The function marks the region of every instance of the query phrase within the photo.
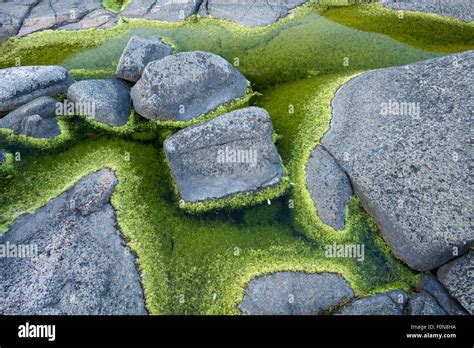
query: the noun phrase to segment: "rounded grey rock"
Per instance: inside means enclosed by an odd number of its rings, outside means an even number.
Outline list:
[[[352,194],[352,188],[348,178],[331,155],[321,146],[317,146],[311,154],[306,167],[306,172],[307,186],[312,198],[314,205],[319,216],[324,223],[338,230],[344,229],[345,223],[344,219],[345,207],[349,201]]]
[[[0,71],[0,112],[7,112],[15,109],[22,105],[42,96],[55,96],[66,92],[69,87],[73,82],[72,77],[66,69],[60,66],[26,66],[22,67],[17,67],[2,69]]]
[[[162,59],[164,57],[172,54],[172,48],[169,46],[164,44],[160,39],[154,38],[144,38],[133,36],[129,41],[122,54],[117,67],[116,73],[119,78],[132,82],[136,82],[140,79],[147,64],[153,61]]]
[[[446,288],[450,294],[452,296],[457,299],[462,306],[472,315],[474,314],[474,252],[470,251],[469,253],[446,264],[439,268],[437,272],[437,278]]]
[[[404,315],[404,307],[409,296],[402,290],[397,290],[384,294],[378,294],[371,296],[358,299],[339,310],[336,314],[339,315]]]
[[[221,57],[211,53],[197,51],[180,53],[164,57],[163,59],[149,63],[146,67],[141,78],[131,90],[131,95],[135,109],[142,116],[149,119],[186,121],[207,113],[223,104],[245,96],[248,84],[247,80],[234,67]]]
[[[243,192],[255,192],[262,189],[278,185],[284,175],[284,171],[279,154],[272,140],[273,128],[269,114],[263,108],[249,107],[232,112],[203,123],[182,129],[164,141],[164,150],[180,195],[185,202],[196,202],[224,198]]]
[[[94,120],[113,126],[120,126],[124,125],[128,122],[131,110],[131,104],[128,84],[121,80],[112,77],[112,79],[96,80],[86,80],[77,82],[70,86],[68,90],[68,101],[74,103],[77,109],[81,109],[77,106],[82,106],[82,113],[86,116]]]
[[[341,275],[330,273],[318,273],[312,274],[301,272],[294,272],[286,271],[266,275],[254,278],[246,287],[244,297],[238,307],[243,313],[254,315],[316,315],[353,298],[354,292],[346,280]]]

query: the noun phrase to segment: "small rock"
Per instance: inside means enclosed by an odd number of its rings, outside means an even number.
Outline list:
[[[438,280],[433,275],[429,274],[429,275],[423,277],[418,284],[418,286],[421,290],[425,291],[430,294],[447,314],[452,315],[466,315],[467,313],[459,304],[454,298],[450,296],[448,292]]]
[[[18,128],[13,131],[13,133],[19,135],[19,134],[24,135],[35,138],[52,138],[56,136],[60,135],[61,132],[58,124],[55,119],[45,119],[38,115],[33,115],[27,117],[22,120]]]
[[[253,279],[246,287],[244,298],[238,307],[242,312],[253,315],[316,315],[353,298],[354,293],[350,286],[344,278],[338,274],[326,273],[320,273],[310,274],[302,272],[278,272],[258,277]]]
[[[307,186],[318,214],[322,221],[326,224],[338,230],[344,229],[345,222],[344,219],[344,213],[345,207],[352,195],[352,190],[350,182],[347,176],[341,169],[332,156],[321,146],[317,146],[311,155],[307,164],[306,168]]]
[[[7,158],[7,154],[4,152],[0,151],[0,165],[1,165],[6,162]]]
[[[25,118],[34,115],[38,115],[42,118],[51,118],[55,117],[56,113],[56,100],[51,97],[45,96],[36,99],[16,109],[0,119],[0,128],[7,128],[14,129],[15,127],[20,125],[21,121]]]
[[[437,274],[438,279],[446,288],[451,295],[458,300],[461,305],[472,315],[474,314],[474,252],[470,251],[469,253],[454,260],[444,265],[438,269]]]
[[[42,96],[55,96],[67,91],[68,87],[72,84],[73,80],[71,76],[67,70],[60,66],[26,66],[22,67],[15,67],[0,70],[0,112],[7,112],[15,109],[22,105]]]
[[[404,309],[408,296],[404,291],[400,290],[395,291],[384,294],[378,294],[368,297],[361,298],[344,307],[335,314],[339,315],[404,315]]]
[[[85,116],[100,122],[105,123],[111,126],[121,126],[127,124],[131,110],[131,104],[128,84],[116,78],[111,79],[97,80],[86,80],[77,82],[70,86],[68,93],[68,100],[76,104],[76,108],[80,105],[85,106]]]
[[[136,268],[134,256],[128,248],[118,227],[114,210],[108,201],[117,181],[113,172],[107,169],[103,169],[84,178],[72,188],[33,213],[20,217],[0,239],[1,250],[23,250],[23,257],[0,257],[0,276],[5,295],[0,298],[0,313],[18,315],[120,315],[146,314],[143,292],[140,282],[140,276]]]
[[[413,295],[409,302],[408,311],[409,315],[446,315],[447,313],[445,312],[431,295],[424,291]]]
[[[119,61],[116,72],[118,77],[128,81],[135,82],[140,79],[147,64],[153,61],[162,59],[164,57],[172,54],[172,49],[170,46],[163,44],[160,39],[152,38],[144,38],[133,36],[129,41]]]
[[[264,109],[254,107],[250,107],[226,114],[209,121],[179,131],[164,141],[164,150],[175,181],[178,187],[181,198],[188,202],[197,202],[209,199],[218,199],[244,192],[255,192],[261,189],[274,186],[281,182],[284,172],[280,157],[272,140],[273,129],[270,117]]]
[[[137,112],[142,116],[149,119],[186,121],[212,111],[220,105],[245,96],[248,84],[247,80],[234,67],[221,57],[211,53],[201,52],[186,52],[164,57],[163,59],[149,63],[146,67],[141,78],[131,90],[133,104]]]

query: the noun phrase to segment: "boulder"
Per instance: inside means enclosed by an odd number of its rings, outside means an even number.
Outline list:
[[[85,80],[77,82],[70,86],[68,90],[68,101],[75,103],[76,110],[83,110],[75,113],[82,114],[94,120],[113,126],[121,126],[127,124],[131,110],[131,104],[128,84],[116,78],[111,79],[97,80]]]
[[[182,200],[189,202],[198,202],[210,199],[219,199],[245,192],[253,192],[279,184],[284,175],[284,171],[279,154],[272,140],[273,129],[270,117],[264,109],[254,107],[250,107],[226,114],[209,121],[181,130],[164,141],[164,150],[174,179],[177,185]]]
[[[447,314],[452,315],[466,315],[467,313],[454,298],[450,296],[448,292],[438,280],[433,275],[429,274],[429,275],[423,277],[418,284],[418,288],[432,296],[440,306]]]
[[[30,9],[28,15],[23,21],[18,33],[18,37],[22,37],[38,31],[49,29],[61,29],[72,30],[109,27],[116,24],[119,18],[117,14],[105,10],[102,4],[102,0],[89,0],[85,1],[69,0],[40,0]]]
[[[0,119],[0,128],[4,128],[11,129],[15,135],[24,135],[37,138],[53,138],[61,133],[58,123],[54,118],[56,111],[56,100],[51,97],[45,96],[36,99],[11,112],[4,117]]]
[[[445,315],[447,314],[441,307],[438,303],[431,295],[424,291],[422,291],[413,295],[409,302],[408,311],[409,315]]]
[[[312,152],[306,167],[307,186],[312,198],[314,205],[319,216],[324,223],[338,230],[344,229],[345,222],[344,217],[345,207],[352,195],[352,190],[350,182],[347,176],[341,169],[332,156],[321,146],[317,146]]]
[[[129,41],[119,61],[116,72],[117,76],[122,79],[132,82],[136,82],[140,79],[147,64],[153,61],[162,59],[164,57],[172,54],[172,49],[170,46],[166,45],[158,38],[144,38],[133,36]]]
[[[127,247],[121,232],[118,228],[114,210],[108,201],[118,180],[111,170],[103,169],[86,177],[73,187],[32,214],[21,216],[4,235],[0,236],[0,250],[5,254],[0,259],[0,273],[5,296],[0,297],[0,313],[18,315],[85,315],[146,314],[143,293],[133,254]]]
[[[367,211],[373,217],[394,254],[412,268],[421,271],[434,269],[467,250],[474,241],[474,231],[470,225],[470,217],[473,210],[472,189],[469,185],[471,154],[469,145],[470,133],[470,115],[474,102],[470,92],[474,69],[474,50],[403,66],[372,71],[356,77],[338,90],[332,103],[333,116],[329,130],[320,143],[334,157],[341,168],[349,177],[353,188]]]
[[[15,67],[0,70],[0,112],[7,112],[15,109],[22,105],[42,96],[54,96],[66,92],[69,86],[74,82],[69,72],[65,68],[58,66],[25,66],[23,67]]]
[[[445,16],[449,16],[468,22],[474,21],[474,2],[471,0],[380,0],[387,7],[396,10],[407,11],[411,11],[433,13]]]
[[[199,12],[200,16],[210,16],[230,20],[239,24],[250,27],[265,26],[271,24],[288,15],[292,9],[307,2],[307,0],[269,0],[265,1],[247,0],[203,0]]]
[[[356,300],[350,304],[337,311],[337,315],[404,315],[404,308],[408,298],[408,296],[403,290],[396,290],[385,294],[378,294],[368,297],[361,298]]]
[[[122,15],[127,18],[142,18],[152,20],[156,20],[174,22],[179,22],[195,14],[197,11],[202,0],[182,0],[178,1],[162,0],[131,0],[130,4],[122,11]]]
[[[451,295],[458,300],[461,305],[472,315],[474,314],[474,252],[470,251],[469,253],[446,264],[439,268],[437,272],[437,277],[439,280],[446,288]]]
[[[252,315],[316,315],[353,298],[354,294],[353,290],[344,278],[338,274],[328,273],[316,273],[312,274],[301,272],[292,272],[286,271],[266,275],[252,279],[250,283],[246,286],[244,297],[238,307],[242,312]]]
[[[211,53],[201,52],[186,52],[168,56],[148,64],[143,72],[142,78],[136,83],[131,92],[134,107],[139,114],[147,119],[186,121],[212,111],[220,105],[245,96],[248,82],[234,67],[221,57]]]
[[[6,162],[7,158],[7,153],[0,151],[0,165],[4,164]]]

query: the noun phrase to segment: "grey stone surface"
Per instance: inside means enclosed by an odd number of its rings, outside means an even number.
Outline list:
[[[409,302],[408,309],[408,315],[445,315],[447,314],[441,307],[433,297],[425,291],[422,291],[413,295]]]
[[[132,87],[131,94],[134,107],[141,116],[150,119],[185,121],[212,111],[220,105],[245,95],[248,83],[238,70],[221,57],[211,53],[197,51],[180,53],[164,57],[163,59],[149,63],[146,67],[140,80]]]
[[[65,68],[58,66],[26,66],[22,67],[15,67],[0,70],[0,112],[7,112],[15,109],[22,105],[42,96],[54,96],[66,92],[69,86],[72,84],[73,80],[70,74]]]
[[[59,135],[61,131],[57,122],[54,118],[56,110],[56,100],[51,97],[45,96],[36,99],[11,112],[2,118],[0,118],[0,128],[12,129],[13,133],[18,135],[20,134],[37,138],[51,138]]]
[[[167,0],[131,0],[130,4],[122,11],[123,16],[129,18],[142,18],[152,20],[157,20],[175,22],[181,21],[195,14],[198,10],[201,0],[181,0],[177,1]]]
[[[146,314],[143,293],[140,283],[140,277],[136,269],[134,257],[128,248],[116,224],[115,212],[108,201],[118,181],[114,173],[107,169],[103,169],[84,178],[72,188],[51,201],[33,214],[24,215],[17,220],[5,234],[0,236],[0,245],[9,250],[10,257],[0,257],[0,273],[4,295],[0,297],[0,314],[90,315],[121,314]],[[11,257],[11,250],[21,247],[30,252],[23,257]]]
[[[421,271],[431,270],[445,263],[454,257],[454,249],[463,254],[474,240],[474,231],[470,225],[470,218],[474,209],[472,188],[468,185],[471,159],[470,138],[471,111],[474,107],[473,91],[474,50],[403,66],[372,71],[356,77],[338,90],[332,103],[333,113],[330,129],[320,142],[348,175],[355,193],[359,196],[364,207],[373,217],[394,254],[414,269]]]
[[[144,70],[147,64],[153,61],[161,59],[166,56],[172,54],[172,48],[164,43],[158,38],[144,38],[133,36],[129,41],[122,54],[117,67],[116,73],[119,78],[129,81],[134,82],[138,81],[141,77]]]
[[[429,274],[429,275],[423,277],[418,284],[418,288],[426,292],[433,297],[440,306],[447,314],[452,315],[466,315],[467,313],[454,298],[450,296],[448,292],[438,280],[433,275]]]
[[[2,151],[0,151],[0,165],[1,165],[6,162],[7,158],[7,153],[6,153]]]
[[[347,176],[341,169],[332,156],[321,146],[317,146],[312,152],[306,167],[307,186],[318,214],[321,219],[325,224],[329,225],[338,230],[344,229],[345,222],[344,219],[344,209],[349,200],[352,195],[352,190],[350,182]]]
[[[471,23],[474,19],[474,2],[471,0],[380,0],[385,6],[395,10],[410,11],[434,13],[440,15],[454,17]]]
[[[31,8],[28,15],[23,21],[21,27],[18,32],[17,36],[22,37],[38,31],[49,29],[61,29],[72,30],[94,28],[103,28],[115,25],[118,21],[118,15],[104,9],[102,4],[102,0],[89,0],[85,1],[69,0],[41,0]]]
[[[291,272],[287,271],[270,274],[255,278],[246,286],[244,297],[238,307],[243,313],[254,315],[316,315],[353,298],[354,294],[353,290],[344,278],[338,274],[328,273],[316,273],[312,274],[301,272]]]
[[[450,262],[444,265],[438,269],[437,274],[438,279],[446,288],[453,297],[457,299],[462,306],[472,315],[474,314],[474,252],[470,251],[469,253]]]
[[[216,18],[227,19],[242,25],[250,27],[265,26],[271,24],[288,15],[292,9],[307,2],[307,0],[223,0],[204,0],[200,7],[199,14],[203,16],[211,16]]]
[[[197,202],[209,199],[218,199],[244,192],[255,192],[261,189],[274,186],[281,182],[284,172],[280,157],[272,140],[273,129],[270,117],[264,109],[251,107],[225,114],[214,119],[179,131],[164,141],[164,150],[181,197],[186,202]]]
[[[131,110],[131,104],[128,84],[116,78],[111,79],[97,80],[85,80],[77,82],[70,86],[68,90],[68,101],[75,103],[77,107],[79,105],[89,106],[88,110],[84,110],[86,116],[99,122],[105,123],[112,126],[121,126],[127,124]]]
[[[371,296],[358,299],[339,310],[334,314],[339,315],[404,315],[404,308],[407,302],[408,296],[403,290],[396,290],[385,294],[378,294]]]
[[[2,24],[0,27],[0,43],[1,43],[11,37],[15,36],[19,31],[24,20],[28,15],[31,10],[40,0],[26,0],[24,1],[4,1],[0,2],[0,23]]]

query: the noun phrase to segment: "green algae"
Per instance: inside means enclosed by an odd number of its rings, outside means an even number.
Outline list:
[[[352,29],[348,22],[348,14],[363,10],[368,5],[320,10],[325,17],[318,15],[314,2],[297,10],[294,15],[265,28],[249,29],[221,20],[193,17],[179,24],[125,19],[116,28],[75,32],[44,31],[21,39],[8,40],[0,49],[1,67],[13,66],[19,56],[21,64],[60,64],[69,68],[76,79],[112,77],[122,50],[132,35],[161,37],[178,52],[193,50],[209,51],[223,56],[236,66],[252,83],[253,90],[261,94],[245,102],[266,108],[270,113],[278,140],[276,144],[288,173],[284,196],[266,201],[273,193],[267,192],[250,208],[239,202],[229,209],[190,214],[181,209],[172,188],[173,184],[162,148],[162,141],[182,125],[160,124],[144,120],[133,113],[127,126],[114,128],[80,117],[67,117],[59,121],[64,135],[57,139],[37,140],[13,135],[8,131],[0,131],[0,148],[22,154],[21,162],[9,161],[9,180],[0,184],[0,230],[4,231],[22,213],[34,211],[70,187],[82,177],[105,166],[115,170],[120,180],[112,198],[119,225],[133,251],[137,253],[148,309],[154,314],[236,314],[246,284],[256,275],[285,270],[340,273],[350,282],[358,296],[368,295],[378,291],[400,288],[410,291],[418,276],[394,258],[373,222],[363,209],[358,199],[353,196],[346,210],[346,229],[338,232],[323,224],[318,216],[306,186],[305,166],[310,153],[327,130],[331,113],[330,102],[337,88],[357,74],[371,69],[404,64],[439,56],[443,43],[418,31],[412,33],[417,40],[410,42],[398,36],[372,28],[361,20],[366,31]],[[323,247],[333,243],[364,244],[366,255],[364,262],[348,258],[327,258]],[[446,33],[467,29],[466,25],[443,19]],[[439,17],[420,16],[422,23],[438,23]],[[457,45],[448,46],[453,50],[463,47],[466,41],[463,35]],[[385,18],[379,13],[373,12],[373,21]],[[391,22],[386,22],[397,31],[403,30]],[[220,204],[209,208],[224,208]],[[225,202],[228,209],[232,202]]]

